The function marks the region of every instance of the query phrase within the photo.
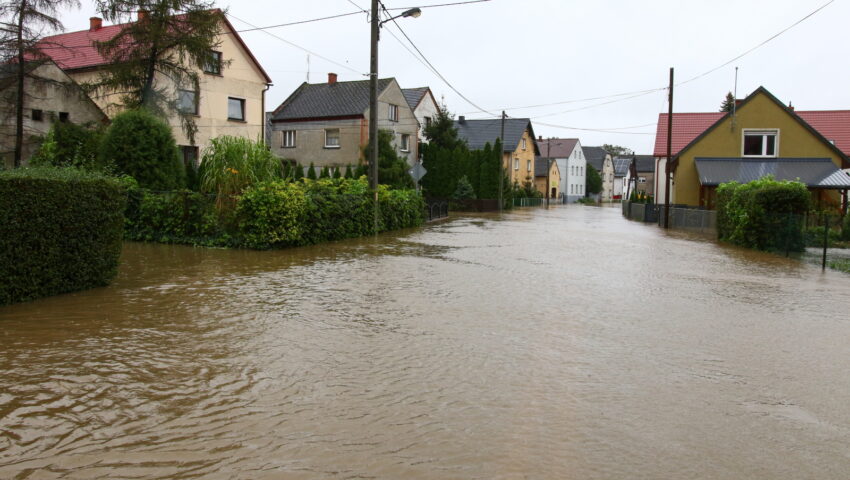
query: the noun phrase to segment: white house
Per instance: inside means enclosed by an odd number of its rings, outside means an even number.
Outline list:
[[[431,125],[431,123],[437,116],[439,111],[439,107],[429,87],[421,87],[409,89],[401,89],[408,104],[413,111],[416,118],[420,125],[419,132],[419,141],[423,143],[427,143],[427,139],[423,135],[424,129]]]
[[[557,138],[545,139],[538,137],[538,143],[541,157],[554,159],[558,165],[561,176],[560,190],[562,197],[565,197],[567,203],[572,203],[585,196],[586,172],[586,161],[579,139],[563,139]]]

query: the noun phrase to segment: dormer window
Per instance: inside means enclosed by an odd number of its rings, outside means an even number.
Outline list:
[[[775,129],[770,130],[743,130],[743,139],[742,156],[747,157],[776,157],[778,150],[778,139],[779,131]]]

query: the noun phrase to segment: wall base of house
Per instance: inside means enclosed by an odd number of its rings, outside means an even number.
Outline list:
[[[579,199],[584,198],[584,195],[567,195],[566,198],[566,203],[574,203],[578,201]]]

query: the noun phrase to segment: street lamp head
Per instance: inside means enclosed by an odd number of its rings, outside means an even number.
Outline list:
[[[401,16],[406,18],[409,17],[418,18],[421,14],[422,13],[420,8],[413,8],[403,12]]]

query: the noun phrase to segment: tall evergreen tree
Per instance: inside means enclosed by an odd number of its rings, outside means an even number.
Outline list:
[[[602,179],[599,173],[592,165],[588,164],[586,170],[586,181],[585,190],[586,194],[599,194],[602,190]]]
[[[330,174],[329,167],[327,166],[323,166],[320,171],[319,178],[330,178]]]
[[[353,178],[353,174],[352,171],[351,166],[349,163],[346,167],[344,175],[344,178],[350,179]]]
[[[735,99],[732,92],[728,92],[723,102],[722,102],[719,112],[732,112],[734,108],[735,103]]]
[[[130,108],[144,108],[161,117],[174,113],[179,114],[184,132],[193,145],[197,128],[194,119],[200,95],[198,70],[219,71],[228,64],[215,52],[220,44],[219,39],[224,12],[213,8],[213,2],[204,0],[97,0],[97,8],[105,19],[123,25],[119,33],[109,40],[95,42],[96,49],[108,61],[96,83],[88,85],[99,94],[119,93],[123,106]],[[139,20],[135,21],[130,17],[138,12]]]
[[[392,144],[393,135],[391,131],[385,130],[379,130],[378,147],[378,179],[380,184],[387,185],[393,188],[405,189],[414,188],[414,183],[411,176],[407,173],[408,167],[407,162],[397,154]],[[365,148],[367,159],[369,154],[369,146]]]
[[[310,179],[311,180],[315,180],[318,178],[316,172],[314,164],[311,162],[309,167],[307,171],[306,178]]]
[[[332,178],[337,179],[342,178],[342,175],[338,166],[333,168]]]
[[[292,180],[296,182],[299,181],[304,178],[304,167],[297,163],[293,165],[292,170]]]
[[[15,80],[14,96],[15,110],[15,133],[14,166],[19,167],[22,161],[24,138],[24,129],[23,124],[25,99],[27,95],[25,88],[25,79],[42,60],[43,55],[35,48],[44,31],[63,31],[63,25],[57,16],[59,8],[65,6],[79,7],[78,0],[8,0],[0,3],[0,64],[13,64]]]
[[[425,137],[429,140],[429,144],[441,148],[452,150],[461,145],[467,145],[464,139],[459,138],[457,130],[454,125],[454,121],[453,116],[445,107],[441,107],[434,118],[430,125],[425,127],[424,132]]]

